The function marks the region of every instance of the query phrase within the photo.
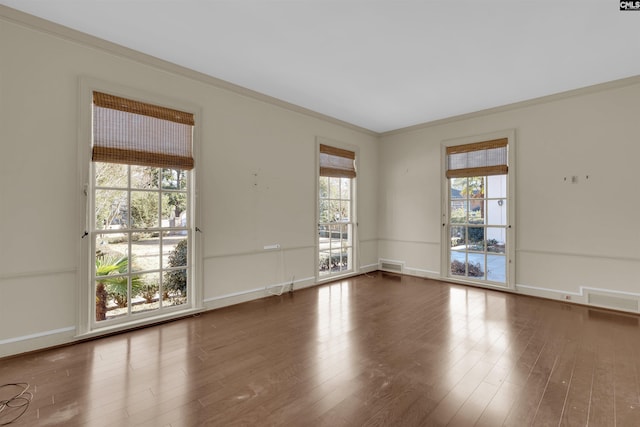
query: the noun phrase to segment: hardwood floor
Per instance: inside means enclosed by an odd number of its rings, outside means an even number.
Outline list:
[[[28,382],[34,398],[26,413],[11,425],[118,426],[238,426],[242,425],[331,426],[527,426],[640,426],[640,317],[516,295],[414,278],[377,273],[209,312],[199,316],[71,346],[0,360],[0,383]],[[0,425],[12,413],[0,411]]]

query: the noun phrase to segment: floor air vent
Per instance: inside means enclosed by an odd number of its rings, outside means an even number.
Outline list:
[[[638,312],[638,300],[630,297],[616,296],[593,293],[588,293],[588,302],[594,305],[615,309]]]
[[[403,271],[404,263],[393,261],[386,261],[380,260],[379,265],[379,270],[388,272],[397,273],[403,273]]]

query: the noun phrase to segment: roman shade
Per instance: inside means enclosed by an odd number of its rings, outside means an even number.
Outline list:
[[[193,169],[192,138],[194,122],[193,114],[99,92],[93,92],[93,136],[92,161],[138,165],[187,170]]]
[[[319,176],[333,177],[354,178],[356,177],[355,161],[355,153],[351,151],[330,146],[322,144],[320,144],[320,169]]]
[[[475,143],[446,147],[446,178],[454,178],[508,174],[508,138],[499,139]]]

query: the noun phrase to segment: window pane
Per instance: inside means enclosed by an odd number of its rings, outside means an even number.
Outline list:
[[[487,255],[487,262],[488,266],[487,275],[487,279],[493,281],[502,283],[506,283],[506,257],[502,255],[493,255],[489,254],[491,255]]]
[[[507,195],[506,187],[507,179],[507,175],[496,175],[487,177],[487,198],[499,198],[506,199]]]
[[[341,188],[340,197],[341,199],[345,199],[347,200],[351,198],[351,180],[348,178],[341,178]]]
[[[131,191],[131,212],[132,228],[155,228],[159,226],[159,207],[158,203],[159,193],[151,191]]]
[[[481,176],[479,177],[469,177],[468,179],[467,186],[462,190],[464,195],[469,198],[473,199],[484,198],[485,196],[485,177]]]
[[[348,262],[349,260],[348,253],[340,248],[331,251],[331,255],[330,266],[332,272],[338,272],[343,271],[348,269]]]
[[[94,199],[95,207],[95,216],[96,222],[95,226],[97,230],[127,228],[126,222],[128,217],[127,204],[127,192],[118,190],[96,190]]]
[[[331,225],[329,226],[330,238],[330,248],[333,248],[340,247],[340,240],[341,234],[340,229],[340,225]]]
[[[498,253],[505,254],[506,228],[490,227],[486,227],[487,239],[487,252]]]
[[[95,282],[95,297],[96,301],[95,312],[95,321],[102,321],[107,319],[108,303],[108,297],[106,289],[106,284],[100,280]]]
[[[333,177],[329,177],[329,198],[336,199],[340,198],[340,178]]]
[[[129,291],[128,276],[114,276],[115,273],[106,275],[98,275],[96,282],[96,321],[101,321],[110,319],[128,314],[128,299]],[[122,258],[112,259],[107,258],[104,263],[109,265],[112,260],[114,265],[116,262],[126,263]],[[121,272],[126,273],[126,267],[123,267]]]
[[[330,232],[330,226],[325,224],[326,225],[319,225],[319,230],[318,228],[319,236],[319,248],[322,252],[322,250],[328,250],[329,248]]]
[[[465,252],[452,250],[450,253],[450,274],[457,276],[466,276],[466,256]]]
[[[113,267],[106,267],[115,263],[113,261],[127,256],[128,252],[128,234],[124,233],[111,232],[107,233],[96,234],[95,241],[95,246],[96,254],[95,258],[96,270],[96,275],[100,275],[115,274]],[[119,273],[123,273],[119,270],[123,267],[119,265],[117,269]],[[98,271],[98,266],[103,266],[102,270]],[[127,271],[125,268],[125,274]]]
[[[349,248],[345,248],[342,252],[342,271],[344,271],[351,270],[353,266],[352,251],[353,251],[351,247],[347,247]]]
[[[470,253],[468,255],[468,264],[467,269],[468,277],[479,278],[484,278],[485,272],[485,258],[484,254]]]
[[[162,215],[161,222],[161,227],[186,227],[187,209],[186,203],[187,201],[187,193],[177,192],[162,193],[162,207],[161,211]]]
[[[461,199],[467,197],[463,193],[463,189],[465,189],[467,184],[467,178],[454,178],[450,180],[451,190],[450,189],[451,195],[451,199]]]
[[[470,209],[469,214],[469,220],[468,220],[470,224],[485,224],[485,200],[480,200],[470,199],[469,202]]]
[[[484,251],[484,227],[468,227],[468,244],[467,246],[469,250],[478,251]]]
[[[451,247],[453,248],[458,247],[466,243],[466,231],[464,226],[452,226],[450,229]]]
[[[113,289],[122,289],[126,297],[127,289],[127,277],[121,277],[119,278],[102,278],[95,281],[95,294],[96,298],[95,309],[95,320],[98,322],[108,320],[128,314],[128,309],[126,306],[126,299],[124,299],[124,307],[119,307],[114,297]]]
[[[95,178],[96,186],[99,187],[126,188],[128,185],[128,169],[127,165],[110,163],[94,162],[95,174]]]
[[[344,224],[342,227],[342,236],[343,240],[342,244],[348,246],[352,246],[353,242],[352,243],[353,233],[353,225],[351,224]]]
[[[468,212],[467,211],[467,206],[468,202],[463,200],[459,200],[457,201],[451,201],[450,222],[456,224],[462,224],[467,223],[468,218],[467,217]]]
[[[162,238],[163,246],[163,268],[186,267],[188,262],[188,238],[181,236],[170,236]]]
[[[147,233],[132,233],[131,251],[132,259],[132,271],[156,270],[160,268],[160,238],[151,236]]]
[[[162,188],[172,190],[185,190],[187,187],[187,171],[183,170],[167,169],[162,169]]]
[[[95,282],[95,307],[96,321],[102,321],[117,315],[126,314],[128,310],[120,310],[127,307],[128,289],[128,280],[127,275],[129,271],[129,258],[126,254],[126,238],[124,242],[114,243],[112,246],[107,243],[96,242],[95,270],[96,281]],[[96,240],[100,240],[99,235]]]
[[[179,269],[177,270],[170,270],[165,273],[163,285],[163,298],[162,303],[163,307],[185,304],[187,301],[187,269]]]
[[[337,226],[338,228],[338,236],[337,236],[339,240],[338,244],[335,246],[343,247],[346,243],[347,238],[348,240],[347,228],[345,224],[341,224]]]
[[[506,200],[499,199],[497,200],[487,200],[487,223],[493,225],[507,225],[507,205]]]
[[[321,199],[330,197],[329,196],[328,192],[329,188],[329,178],[327,177],[322,176],[320,177],[319,178],[319,196]]]
[[[154,273],[148,273],[132,277],[132,289],[133,293],[132,302],[132,313],[141,313],[159,309],[160,308],[159,295],[159,282],[160,273],[156,272]]]
[[[328,251],[320,251],[319,254],[319,271],[320,275],[326,275],[330,273],[330,252]]]
[[[338,222],[340,219],[340,201],[338,200],[330,200],[329,205],[330,203],[330,222]]]
[[[326,199],[322,199],[320,200],[319,201],[319,222],[321,223],[325,223],[330,221],[330,211],[329,209],[330,205],[328,200]]]
[[[340,221],[346,222],[350,221],[350,201],[346,200],[344,200],[340,202]]]
[[[326,249],[321,246],[325,244],[329,236],[329,228],[328,226],[323,224],[319,224],[318,229],[318,233],[319,239],[320,249]]]
[[[158,168],[141,166],[131,166],[131,187],[139,189],[158,189],[158,176],[159,170]]]

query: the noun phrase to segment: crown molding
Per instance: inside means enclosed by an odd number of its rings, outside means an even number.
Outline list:
[[[558,93],[535,98],[477,111],[445,118],[379,133],[379,137],[383,137],[407,133],[436,126],[490,115],[502,112],[514,110],[565,99],[604,91],[637,84],[640,84],[640,75],[628,77],[575,89]]]

